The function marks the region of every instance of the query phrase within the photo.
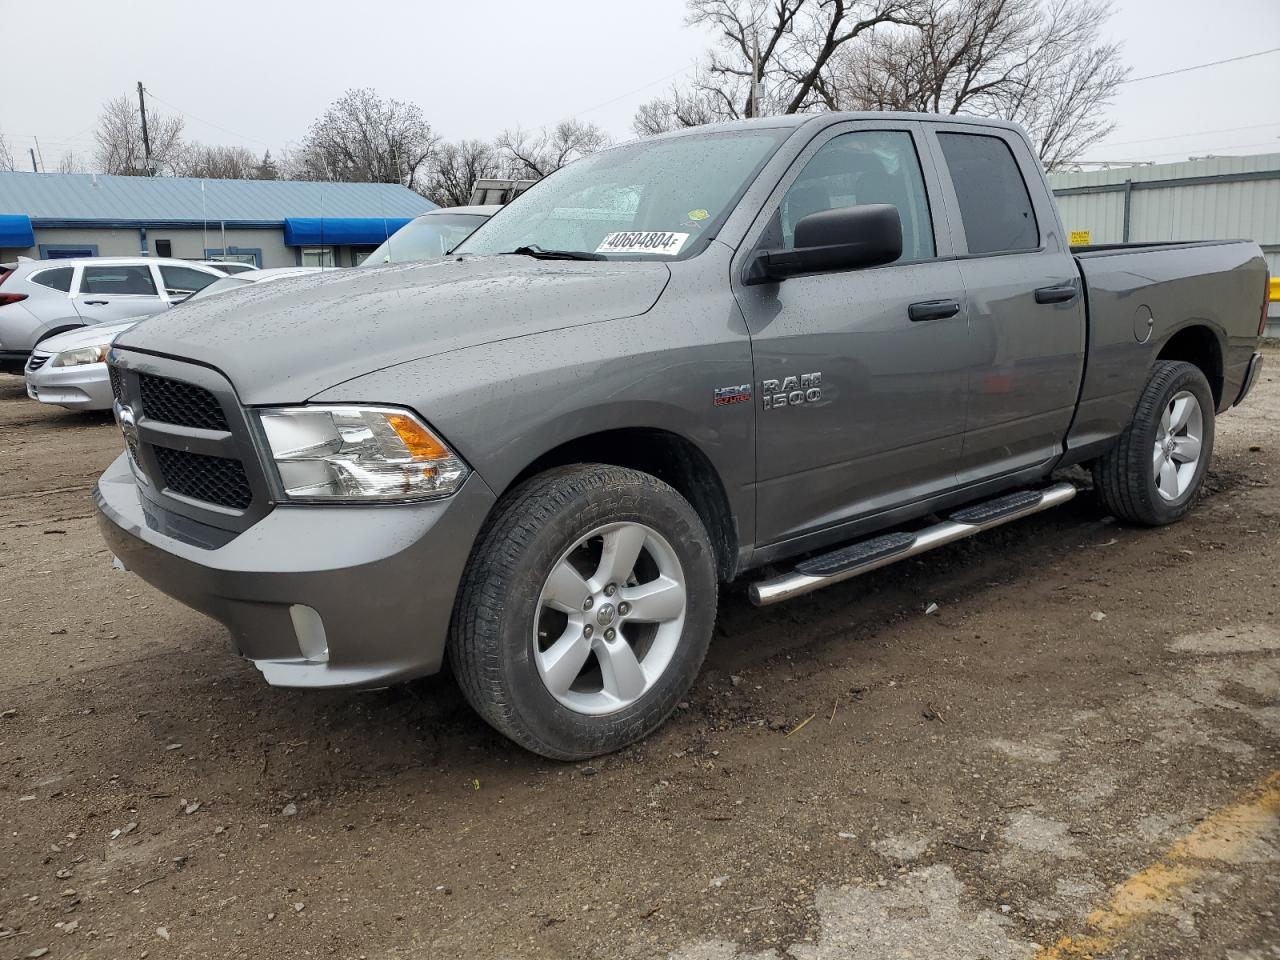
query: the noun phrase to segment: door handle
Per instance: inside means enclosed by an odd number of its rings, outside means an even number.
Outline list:
[[[1052,286],[1036,289],[1034,293],[1035,302],[1039,304],[1046,304],[1065,303],[1074,300],[1078,292],[1075,284],[1066,284],[1064,285]]]
[[[952,317],[960,312],[960,303],[955,300],[935,300],[915,303],[911,304],[908,308],[909,319],[913,322],[933,321]]]
[[[82,302],[86,305],[108,305],[110,301],[106,300],[86,300]]]

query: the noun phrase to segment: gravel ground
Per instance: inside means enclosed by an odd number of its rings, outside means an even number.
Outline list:
[[[1093,497],[764,612],[751,608],[739,587],[725,592],[710,659],[686,706],[648,742],[586,766],[549,763],[514,748],[474,718],[447,676],[375,693],[293,692],[267,688],[253,667],[230,656],[223,629],[112,568],[93,521],[88,489],[121,444],[110,419],[42,408],[24,398],[19,379],[0,380],[0,957],[367,957],[680,958],[684,960],[1076,957],[1079,942],[1100,956],[1258,960],[1280,956],[1280,616],[1280,351],[1269,349],[1270,371],[1246,406],[1222,419],[1207,498],[1187,521],[1165,530],[1131,529],[1104,516]]]

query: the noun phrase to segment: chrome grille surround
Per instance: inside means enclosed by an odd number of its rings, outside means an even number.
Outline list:
[[[272,509],[272,494],[251,422],[225,376],[203,365],[122,349],[111,350],[108,367],[116,400],[115,409],[138,480],[140,494],[156,508],[235,533],[246,529]]]

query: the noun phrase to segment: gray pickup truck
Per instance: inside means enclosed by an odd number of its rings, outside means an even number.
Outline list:
[[[1043,173],[1023,132],[1011,124],[911,114],[821,114],[698,128],[604,150],[549,176],[498,213],[445,259],[258,284],[142,323],[116,340],[109,364],[126,451],[103,475],[95,493],[108,546],[130,571],[228,626],[236,647],[273,684],[298,687],[376,686],[438,671],[446,656],[468,701],[496,729],[543,756],[578,759],[617,749],[655,730],[692,685],[713,633],[719,584],[746,577],[751,598],[762,605],[819,588],[1066,501],[1078,490],[1054,471],[1089,464],[1104,509],[1129,522],[1161,525],[1181,518],[1197,497],[1212,453],[1215,417],[1242,401],[1258,375],[1268,275],[1258,246],[1245,241],[1070,248]]]

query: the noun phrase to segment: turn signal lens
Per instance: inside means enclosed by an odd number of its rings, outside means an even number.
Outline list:
[[[450,456],[449,451],[429,430],[413,417],[405,414],[389,414],[386,419],[415,460],[431,461],[444,459]]]
[[[283,488],[288,499],[303,501],[401,501],[437,498],[450,495],[460,487],[470,470],[416,415],[396,408],[352,406],[305,407],[262,409],[257,412]]]

